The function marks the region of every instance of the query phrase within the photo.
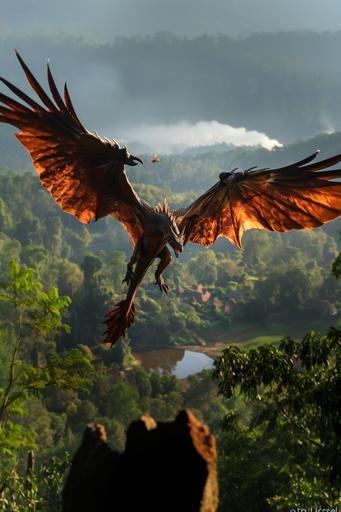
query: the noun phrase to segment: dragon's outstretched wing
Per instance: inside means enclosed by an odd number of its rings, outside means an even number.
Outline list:
[[[110,214],[123,223],[134,244],[143,231],[135,212],[141,206],[141,201],[132,188],[124,171],[124,164],[136,165],[139,159],[129,154],[126,147],[120,148],[117,142],[90,132],[82,125],[73,107],[66,84],[64,90],[64,101],[59,93],[48,65],[47,74],[52,100],[45,92],[17,52],[17,56],[29,82],[44,106],[36,102],[15,86],[2,77],[0,79],[24,104],[0,93],[0,122],[12,124],[21,131],[15,135],[29,152],[36,170],[44,187],[48,189],[63,210],[73,215],[83,223],[88,223],[92,219],[98,219]]]
[[[186,208],[175,212],[178,226],[183,233],[185,242],[189,241],[206,246],[213,244],[219,236],[224,236],[241,249],[241,241],[244,230],[255,228],[284,232],[293,229],[305,229],[317,227],[341,215],[341,182],[330,181],[341,177],[341,170],[326,170],[341,161],[341,154],[316,163],[311,163],[319,152],[318,151],[303,160],[287,166],[275,169],[262,169],[252,168],[242,172],[221,172],[219,182]]]

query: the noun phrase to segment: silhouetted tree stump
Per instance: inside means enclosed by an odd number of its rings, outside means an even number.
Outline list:
[[[111,449],[107,443],[107,438],[104,426],[97,424],[90,424],[85,431],[83,441],[76,453],[63,492],[63,512],[70,512],[157,511],[187,511],[213,512],[217,509],[218,491],[216,473],[216,449],[215,438],[210,434],[207,426],[199,422],[191,412],[186,410],[180,412],[174,422],[164,423],[157,423],[150,417],[145,416],[131,424],[128,430],[125,453],[121,454]]]

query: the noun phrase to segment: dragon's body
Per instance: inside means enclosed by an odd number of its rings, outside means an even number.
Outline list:
[[[48,65],[47,73],[52,99],[47,95],[18,54],[16,54],[30,84],[42,102],[38,103],[5,79],[0,79],[23,103],[0,93],[0,122],[12,124],[21,130],[15,135],[29,152],[42,184],[47,188],[63,210],[85,223],[110,215],[122,223],[130,236],[134,248],[124,280],[128,286],[127,297],[107,313],[105,322],[107,326],[105,342],[113,345],[134,321],[135,313],[134,299],[139,285],[155,258],[160,260],[155,273],[156,283],[163,293],[169,290],[161,275],[172,259],[168,246],[172,247],[177,257],[187,242],[198,243],[206,247],[214,243],[219,236],[224,236],[240,248],[243,233],[246,229],[255,228],[277,231],[314,228],[341,215],[341,183],[332,180],[341,177],[341,170],[329,170],[332,166],[341,161],[341,154],[313,164],[317,152],[300,161],[278,169],[263,169],[253,168],[243,171],[222,172],[217,183],[185,209],[171,212],[166,202],[153,208],[136,194],[127,177],[124,169],[125,165],[137,165],[142,160],[129,154],[126,147],[121,148],[116,141],[107,139],[88,131],[81,123],[73,107],[66,85],[64,91],[64,99],[60,96]]]
[[[183,240],[173,216],[168,207],[166,200],[163,207],[159,206],[153,209],[143,201],[137,209],[137,214],[139,218],[143,232],[142,236],[136,241],[133,254],[127,266],[127,270],[126,275],[123,281],[128,284],[128,289],[126,299],[118,303],[113,310],[106,315],[107,331],[108,336],[107,341],[111,343],[112,338],[117,339],[125,334],[125,330],[134,322],[135,312],[134,300],[138,287],[145,275],[148,269],[157,257],[160,261],[155,272],[155,282],[159,287],[161,292],[168,293],[168,287],[163,278],[162,274],[172,260],[171,252],[167,246],[169,243],[173,248],[177,257],[183,248]],[[121,322],[123,317],[126,322]]]

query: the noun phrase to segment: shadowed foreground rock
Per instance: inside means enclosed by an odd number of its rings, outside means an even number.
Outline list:
[[[215,439],[209,432],[208,428],[197,420],[190,411],[181,411],[173,423],[157,423],[150,417],[145,416],[131,424],[128,430],[126,448],[123,454],[113,451],[108,445],[104,426],[97,424],[88,425],[82,443],[75,455],[63,492],[63,512],[119,512],[132,511],[213,512],[217,509],[218,495],[216,472],[216,450]]]

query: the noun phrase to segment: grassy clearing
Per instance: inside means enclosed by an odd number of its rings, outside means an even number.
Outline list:
[[[215,358],[227,344],[237,344],[244,348],[256,347],[262,344],[273,343],[277,343],[286,336],[290,336],[296,339],[304,336],[308,330],[315,330],[323,334],[327,333],[329,326],[320,321],[308,326],[306,322],[302,322],[289,325],[282,323],[272,323],[261,326],[253,324],[233,325],[228,328],[217,325],[210,329],[200,333],[200,338],[206,342],[206,346],[201,346],[197,345],[182,347],[191,350],[203,352]]]

